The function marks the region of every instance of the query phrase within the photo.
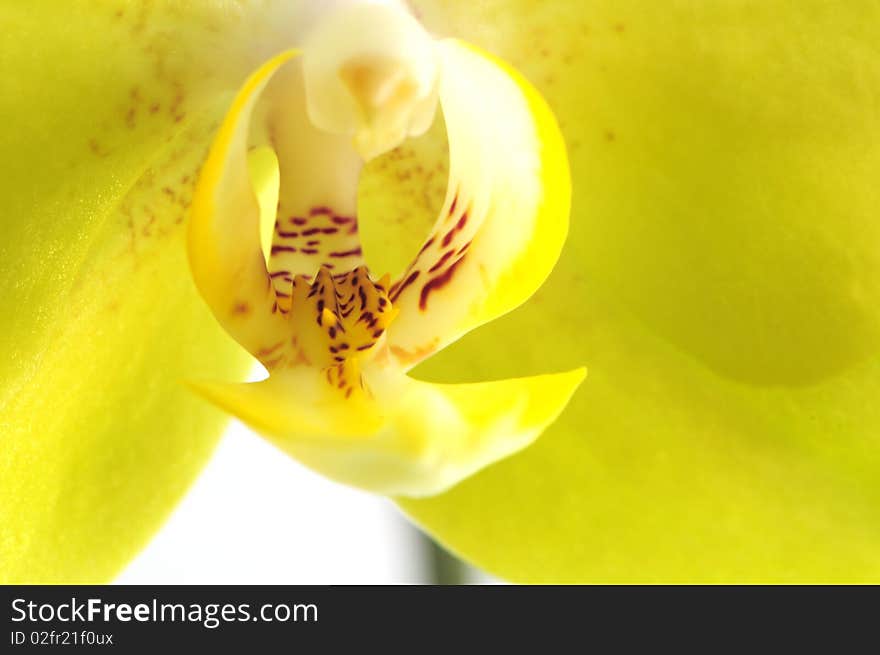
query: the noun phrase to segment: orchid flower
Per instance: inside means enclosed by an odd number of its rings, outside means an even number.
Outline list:
[[[226,330],[270,371],[267,381],[242,385],[198,383],[199,392],[261,431],[296,459],[337,480],[388,495],[424,496],[440,493],[478,470],[529,445],[557,417],[583,377],[583,371],[486,383],[443,385],[417,381],[406,374],[410,368],[471,329],[519,305],[542,283],[558,257],[566,234],[570,193],[564,145],[548,107],[523,79],[472,48],[451,40],[435,42],[410,14],[396,4],[356,3],[325,15],[305,38],[300,65],[293,51],[272,58],[247,80],[220,128],[195,190],[189,230],[190,261],[197,286]],[[449,191],[438,220],[397,281],[370,275],[359,238],[355,187],[364,161],[398,146],[408,134],[422,134],[431,124],[438,97],[449,135],[450,163]],[[258,202],[246,162],[250,133],[264,133],[277,157],[280,180],[268,264],[261,249]]]
[[[537,582],[878,581],[880,543],[880,251],[876,217],[880,14],[876,3],[828,3],[821,0],[592,0],[414,0],[411,13],[432,36],[438,87],[470,78],[444,74],[442,58],[467,59],[522,103],[533,83],[559,120],[572,172],[571,229],[553,273],[522,307],[464,334],[522,301],[542,281],[536,278],[496,308],[439,331],[434,354],[408,373],[390,346],[416,352],[449,285],[428,294],[426,317],[419,313],[416,282],[388,302],[397,313],[360,367],[380,415],[389,417],[384,377],[439,392],[434,383],[535,375],[587,363],[591,372],[558,419],[531,446],[492,464],[465,449],[452,469],[416,456],[397,459],[424,484],[415,489],[400,476],[382,492],[410,491],[394,499],[414,521],[462,557],[506,579]],[[278,93],[330,78],[306,74],[311,44],[318,64],[343,61],[307,38],[337,4],[312,0],[100,0],[17,2],[0,2],[0,162],[0,281],[4,301],[0,328],[0,582],[85,582],[109,580],[152,535],[209,457],[226,416],[192,392],[187,381],[220,400],[299,458],[306,433],[279,419],[282,406],[297,409],[296,396],[263,408],[243,401],[245,389],[281,389],[288,373],[281,363],[253,388],[222,385],[244,377],[252,361],[220,324],[256,354],[277,342],[247,293],[254,333],[237,330],[221,292],[199,279],[194,244],[205,257],[223,241],[188,237],[197,183],[206,209],[225,185],[211,185],[203,165],[223,125],[249,126],[247,162],[268,231],[276,210],[272,179],[296,153],[266,134]],[[509,137],[532,158],[537,114],[496,108],[480,87],[469,100],[488,132],[461,140],[444,107],[424,136],[416,136],[429,112],[431,66],[417,66],[405,97],[425,97],[425,112],[379,113],[388,132],[366,130],[371,112],[338,116],[320,102],[325,87],[304,88],[314,107],[282,108],[290,119],[335,135],[342,147],[356,146],[328,214],[309,215],[317,198],[277,215],[285,219],[355,218],[377,301],[385,272],[398,282],[456,196],[446,179],[468,182],[469,194],[493,189],[457,172],[483,155],[481,140],[522,121]],[[283,255],[258,259],[252,203],[237,217],[238,237],[250,241],[251,262],[274,272]],[[307,463],[348,483],[374,486],[324,449]],[[258,70],[267,77],[248,121],[236,110],[235,93]],[[347,92],[369,100],[371,83],[349,70]],[[215,161],[239,168],[231,179],[243,185],[241,149]],[[298,191],[318,192],[305,164]],[[297,335],[291,310],[277,340]],[[293,47],[303,54],[282,63],[272,58]],[[206,210],[203,225],[234,217]],[[498,65],[463,40],[511,64]]]

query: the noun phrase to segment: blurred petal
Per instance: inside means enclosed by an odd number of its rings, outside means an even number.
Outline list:
[[[297,4],[208,2],[62,2],[4,3],[0,11],[4,35],[0,42],[1,173],[0,178],[0,282],[4,302],[0,322],[0,510],[0,582],[100,582],[111,578],[158,527],[209,455],[224,421],[179,382],[192,369],[220,376],[242,375],[247,361],[206,310],[189,280],[182,229],[197,170],[231,94],[254,64],[278,48],[278,39],[255,42],[254,33],[278,37],[262,23],[295,17]]]
[[[574,185],[572,229],[563,257],[549,281],[524,308],[460,341],[419,371],[441,380],[562,365],[573,358],[587,362],[592,373],[563,416],[536,445],[432,500],[404,502],[405,510],[448,546],[496,574],[523,581],[880,581],[880,228],[878,224],[880,152],[880,54],[880,8],[809,1],[677,2],[430,2],[415,2],[429,28],[468,39],[511,60],[544,93],[560,120],[571,154]],[[409,147],[371,167],[371,188],[408,171],[413,204],[392,218],[426,225],[414,202],[436,203],[433,182],[413,169]],[[515,335],[521,337],[514,356],[502,347]]]

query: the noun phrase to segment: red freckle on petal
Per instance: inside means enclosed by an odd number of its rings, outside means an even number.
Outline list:
[[[428,271],[429,273],[433,273],[444,265],[449,258],[453,256],[454,252],[455,251],[451,250],[444,253],[440,260],[431,267]]]
[[[292,217],[288,220],[295,225],[300,225],[298,226],[304,225],[307,223],[307,219],[302,217]]]
[[[353,389],[352,387],[349,387],[346,392],[345,394],[345,398],[347,399],[351,396]]]
[[[306,245],[309,246],[315,246],[319,244],[320,242],[320,240],[309,240],[311,241],[307,241]]]
[[[338,232],[338,228],[334,227],[327,227],[329,228],[324,228],[320,231],[324,234],[334,234]]]
[[[301,253],[307,255],[313,255],[318,253],[319,251],[315,249],[305,248],[304,248],[300,250]]]
[[[90,151],[95,155],[99,157],[105,157],[110,153],[104,149],[98,142],[95,138],[90,139],[88,143]]]
[[[455,227],[451,228],[444,236],[442,242],[442,247],[447,247],[451,242],[454,236],[456,231]]]
[[[321,232],[321,228],[309,228],[311,229],[304,230],[302,233],[303,236],[310,236],[318,233]]]
[[[454,213],[457,205],[458,199],[458,195],[456,194],[453,198],[453,199],[448,212],[449,216],[452,216]]]
[[[291,246],[287,246],[273,245],[269,254],[274,255],[281,252],[296,252],[297,250],[296,248]]]
[[[334,215],[331,219],[332,222],[338,225],[348,224],[354,220],[353,218],[344,216]]]
[[[244,315],[250,312],[250,307],[248,303],[241,301],[233,304],[232,313],[236,315]]]
[[[431,293],[441,288],[450,282],[454,275],[458,267],[464,260],[464,256],[462,256],[441,275],[432,279],[424,285],[420,294],[419,307],[421,311],[426,311],[428,298]]]
[[[325,215],[332,216],[333,214],[332,210],[326,206],[317,206],[309,209],[309,215],[312,216]]]
[[[265,367],[270,369],[273,368],[279,364],[282,360],[283,359],[283,355],[280,356],[274,359],[263,362]]]
[[[459,230],[464,229],[462,228],[466,225],[468,218],[468,213],[469,212],[465,211],[460,218],[456,225],[456,229]]]
[[[415,282],[420,275],[420,271],[413,271],[406,279],[405,281],[397,286],[397,284],[392,287],[391,295],[390,298],[392,302],[396,302],[405,289]]]
[[[434,242],[436,238],[436,237],[433,236],[423,245],[418,254],[420,255],[426,251]]]
[[[279,237],[284,238],[295,238],[299,237],[299,233],[295,231],[286,231],[278,230],[277,233]]]
[[[358,256],[362,254],[362,251],[360,247],[359,247],[346,251],[338,251],[330,252],[328,256],[335,258],[340,258],[354,256]]]
[[[256,354],[257,358],[265,357],[270,355],[279,348],[283,345],[283,342],[279,342],[270,347],[260,349]]]
[[[156,114],[160,109],[160,105],[157,103],[155,103],[150,106],[149,111],[152,114]]]

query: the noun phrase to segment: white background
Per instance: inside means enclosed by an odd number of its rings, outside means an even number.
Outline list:
[[[224,436],[209,465],[148,547],[126,569],[116,581],[125,584],[387,584],[432,582],[431,573],[422,536],[388,500],[339,485],[314,474],[234,420]],[[485,583],[489,579],[471,569],[468,580]]]

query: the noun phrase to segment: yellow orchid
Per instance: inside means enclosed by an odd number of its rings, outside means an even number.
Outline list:
[[[529,445],[557,417],[583,377],[583,371],[487,383],[443,385],[417,381],[405,374],[410,368],[466,332],[522,303],[543,282],[558,258],[567,230],[570,190],[563,142],[548,107],[525,81],[472,48],[452,40],[435,42],[411,15],[395,4],[356,3],[325,15],[306,37],[300,64],[294,51],[274,57],[247,80],[222,124],[195,189],[189,231],[189,255],[196,284],[226,330],[270,371],[267,381],[242,385],[199,383],[195,388],[220,406],[251,424],[296,458],[334,479],[387,495],[422,496],[440,493],[478,470]],[[355,188],[363,161],[398,146],[407,134],[422,133],[430,126],[438,96],[449,135],[450,175],[448,196],[432,230],[398,281],[371,278],[360,242]],[[278,161],[277,211],[270,213],[274,228],[267,266],[260,240],[260,208],[247,163],[249,134],[265,134]]]
[[[253,353],[303,335],[294,312],[266,321],[251,292],[233,299],[237,283],[290,269],[291,294],[318,272],[282,267],[284,250],[271,257],[270,233],[259,237],[245,169],[256,187],[263,229],[274,230],[273,173],[282,203],[276,245],[286,247],[284,219],[360,219],[358,236],[371,271],[398,281],[457,195],[446,179],[468,181],[470,194],[494,188],[458,171],[486,158],[506,172],[511,158],[478,145],[501,134],[549,172],[562,155],[535,145],[556,138],[542,103],[520,76],[456,38],[503,58],[535,85],[560,121],[572,172],[572,228],[554,271],[527,304],[451,343],[452,339],[518,305],[537,288],[555,260],[561,239],[517,231],[523,242],[486,260],[507,267],[534,236],[545,257],[522,288],[493,284],[491,293],[475,295],[483,280],[458,269],[463,288],[430,291],[422,314],[413,284],[396,299],[381,278],[357,274],[371,303],[387,298],[386,330],[358,364],[369,392],[354,400],[388,442],[355,441],[349,411],[337,395],[319,416],[297,396],[276,403],[278,391],[321,368],[271,366],[268,381],[248,387],[196,382],[196,387],[261,428],[276,444],[332,477],[387,493],[408,493],[396,500],[414,520],[463,557],[509,580],[562,582],[877,581],[880,577],[880,239],[877,235],[880,6],[815,0],[592,0],[414,0],[411,12],[433,37],[429,51],[466,64],[480,86],[456,122],[454,93],[428,132],[375,156],[423,127],[434,99],[425,86],[361,72],[384,70],[383,62],[346,69],[345,93],[365,101],[397,88],[406,102],[335,106],[318,85],[305,112],[272,104],[285,80],[304,72],[325,3],[297,0],[53,0],[25,3],[0,1],[0,162],[3,372],[0,376],[0,582],[82,582],[109,580],[150,537],[209,457],[225,416],[186,387],[185,380],[240,380],[251,362],[217,322]],[[529,441],[507,442],[500,450],[406,451],[406,444],[436,447],[423,422],[405,423],[387,397],[399,387],[426,399],[454,388],[434,384],[567,370],[583,361],[591,372],[558,420],[530,448],[476,471]],[[326,214],[316,197],[287,208],[284,188],[318,195],[320,161],[302,162],[294,187],[285,176],[285,159],[298,154],[266,133],[274,109],[372,157],[353,186],[362,157],[351,156]],[[409,374],[392,345],[414,354],[435,335],[434,355]],[[481,407],[483,417],[458,424],[483,429],[518,403]],[[351,36],[312,61],[336,64],[358,47]],[[328,329],[307,338],[306,357],[332,347]],[[519,228],[567,212],[532,205]],[[340,421],[345,447],[329,452],[326,421]],[[232,266],[247,251],[257,274],[237,276]],[[472,77],[438,74],[437,91]],[[541,402],[534,429],[554,418],[548,402]],[[492,103],[499,88],[508,88],[511,112]],[[393,475],[376,475],[380,458],[400,464]],[[464,141],[455,135],[474,120],[482,129]],[[356,453],[377,466],[348,466],[345,455]],[[229,301],[247,301],[247,315],[229,313]],[[283,62],[272,57],[292,47],[304,55]],[[567,392],[540,388],[560,408]],[[295,384],[315,395],[332,393],[329,387]],[[536,181],[563,190],[564,175]],[[489,302],[473,312],[454,298]],[[574,373],[556,380],[569,391],[578,379]],[[527,183],[512,190],[534,200]],[[237,213],[217,198],[243,203]]]

